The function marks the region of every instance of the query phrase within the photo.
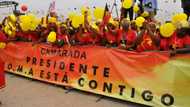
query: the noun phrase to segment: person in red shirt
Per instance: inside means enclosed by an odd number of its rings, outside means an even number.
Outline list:
[[[142,30],[135,43],[137,47],[136,49],[138,52],[149,51],[158,50],[159,45],[159,41],[157,32],[156,31],[156,27],[154,23],[150,23],[144,22]]]
[[[2,25],[0,25],[0,42],[7,42],[8,40],[7,36],[5,34],[2,29]]]
[[[83,37],[84,41],[88,42],[90,44],[99,44],[100,43],[100,39],[102,36],[102,32],[100,32],[100,30],[99,26],[95,24],[91,25],[88,20],[88,12],[86,11],[84,15],[84,31],[86,31],[82,33],[84,34],[80,35]]]
[[[114,24],[111,22],[107,24],[107,31],[105,31],[106,45],[106,46],[111,47],[116,47],[117,45],[117,41],[118,35],[117,31],[118,33],[118,28],[117,30],[115,25],[114,27]]]
[[[186,47],[190,47],[190,27],[186,28],[186,35],[184,39],[186,40],[184,40],[185,44],[184,42],[185,46]]]
[[[171,56],[173,56],[177,53],[178,54],[183,54],[188,53],[189,55],[190,51],[190,36],[189,38],[190,33],[190,29],[189,27],[185,28],[183,27],[181,28],[176,30],[176,31],[173,35],[171,39],[171,43],[170,43],[172,51],[171,52]]]
[[[76,35],[76,39],[78,43],[76,44],[83,45],[92,44],[93,41],[91,37],[89,32],[87,32],[87,30],[82,26],[84,25],[80,25],[77,31]]]
[[[137,32],[135,30],[131,29],[130,22],[126,19],[125,18],[122,22],[122,30],[121,28],[118,32],[118,39],[117,40],[120,48],[128,49],[131,48],[137,38]]]
[[[159,47],[161,51],[168,51],[170,48],[170,44],[171,38],[169,37],[170,38],[165,38],[161,36],[160,39],[160,47]]]
[[[177,29],[175,33],[174,33],[172,37],[171,42],[172,49],[176,49],[183,48],[190,46],[190,36],[189,38],[190,33],[188,32],[190,32],[190,28],[188,27],[183,27],[178,29]]]
[[[60,31],[57,36],[57,45],[59,46],[63,46],[65,44],[71,45],[70,44],[69,38],[67,30],[66,25],[62,24],[60,28]]]

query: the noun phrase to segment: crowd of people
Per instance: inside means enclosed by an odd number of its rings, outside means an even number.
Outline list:
[[[165,25],[172,28],[163,27],[159,21],[154,18],[155,14],[145,11],[140,14],[138,13],[135,20],[131,20],[128,18],[112,18],[110,11],[105,11],[102,20],[91,21],[88,19],[89,15],[89,11],[84,11],[84,18],[80,19],[85,21],[78,26],[74,26],[71,18],[67,18],[65,21],[61,22],[57,21],[57,16],[55,12],[51,12],[46,16],[41,18],[39,24],[32,30],[25,30],[23,29],[21,20],[24,15],[21,15],[16,13],[6,17],[0,25],[0,42],[18,41],[33,42],[33,44],[40,43],[47,43],[57,47],[61,47],[65,45],[73,46],[76,45],[94,45],[118,48],[132,51],[131,50],[139,52],[148,51],[163,51],[176,50],[180,49],[189,51],[190,43],[190,28],[189,23],[187,20],[187,15],[180,13],[184,16],[183,20],[179,20],[174,23],[171,21],[166,22]],[[166,29],[162,29],[162,27]]]

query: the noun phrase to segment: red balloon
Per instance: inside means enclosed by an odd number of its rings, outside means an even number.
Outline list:
[[[28,7],[25,5],[23,5],[22,4],[21,9],[23,12],[27,11]]]

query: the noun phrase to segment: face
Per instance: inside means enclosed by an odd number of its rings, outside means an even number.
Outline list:
[[[156,32],[156,25],[152,23],[153,24],[149,24],[151,31]]]
[[[48,27],[51,31],[56,31],[57,29],[57,25],[54,23],[50,23],[49,22]]]
[[[115,29],[115,28],[110,22],[107,26],[109,32],[110,31]]]
[[[137,29],[136,23],[134,22],[131,23],[131,28],[135,30]]]
[[[122,27],[124,31],[128,31],[130,26],[130,23],[128,21],[124,21],[122,24]]]
[[[62,26],[60,29],[61,29],[61,33],[64,34],[65,34],[67,29],[65,29],[67,28]]]

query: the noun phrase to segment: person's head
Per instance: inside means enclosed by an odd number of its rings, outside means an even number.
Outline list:
[[[85,32],[85,29],[81,23],[77,29],[77,33],[79,31]]]
[[[149,26],[151,31],[154,32],[156,32],[157,31],[156,24],[152,22],[148,24],[150,25],[147,26]]]
[[[102,21],[103,20],[98,20],[94,23],[98,26],[100,26],[100,25]]]
[[[126,19],[123,19],[121,23],[122,27],[122,28],[124,31],[128,31],[130,27],[130,21]]]
[[[114,24],[112,23],[108,23],[107,26],[108,31],[114,30],[115,28]]]
[[[48,29],[51,31],[55,31],[56,32],[57,31],[57,27],[56,23],[48,23]]]
[[[65,34],[67,29],[65,24],[64,24],[62,25],[61,25],[60,29],[62,34]]]
[[[181,29],[177,29],[177,37],[182,38],[187,35],[188,35],[188,28],[179,28]]]
[[[137,26],[135,21],[131,21],[131,29],[136,30],[137,30]]]

